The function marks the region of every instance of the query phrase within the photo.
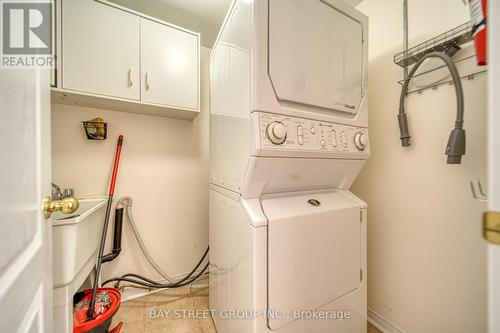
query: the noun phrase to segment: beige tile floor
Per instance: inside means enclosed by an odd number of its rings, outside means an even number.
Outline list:
[[[193,288],[191,291],[187,288],[170,289],[158,292],[139,298],[122,303],[119,310],[113,319],[112,328],[120,321],[124,323],[121,333],[165,332],[180,333],[217,333],[210,318],[204,318],[203,311],[198,312],[199,315],[194,318],[190,318],[195,316],[183,311],[194,310],[208,310],[208,288],[200,289]],[[368,323],[368,333],[382,333]],[[182,319],[176,318],[176,314],[181,314],[186,313]]]
[[[368,332],[366,333],[381,333],[381,331],[380,331],[370,323],[368,323]]]

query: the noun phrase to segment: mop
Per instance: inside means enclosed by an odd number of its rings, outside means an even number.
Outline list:
[[[93,289],[84,291],[83,296],[75,305],[74,314],[74,333],[92,332],[107,333],[110,325],[112,317],[118,310],[120,302],[121,296],[118,290],[114,288],[98,288],[99,279],[104,251],[107,232],[118,170],[123,139],[123,135],[119,135],[115,156],[114,163],[105,216],[96,268],[96,275],[93,286]],[[121,322],[111,331],[117,333],[120,331],[122,324]]]

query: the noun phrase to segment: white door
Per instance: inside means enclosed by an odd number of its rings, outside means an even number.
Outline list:
[[[199,81],[199,36],[185,31],[146,19],[141,19],[141,60],[142,82],[142,101],[156,104],[198,110]]]
[[[52,273],[50,239],[50,223],[42,217],[42,198],[50,193],[50,70],[37,70],[5,69],[0,71],[0,144],[1,150],[0,179],[0,299],[0,330],[5,333],[16,332],[52,332]]]
[[[139,47],[140,21],[138,16],[94,0],[63,0],[62,5],[62,87],[66,89],[123,98],[140,100],[140,85],[139,81],[140,61]]]
[[[488,85],[489,106],[488,115],[488,210],[500,212],[500,106],[500,97],[498,93],[500,90],[500,2],[496,1],[489,1],[488,30],[489,30],[488,43],[488,67],[489,65]],[[488,248],[489,300],[489,333],[500,333],[500,245],[490,244]]]
[[[362,23],[340,11],[327,1],[295,1],[292,7],[289,0],[274,0],[269,3],[269,74],[274,89],[279,100],[315,106],[331,110],[356,114],[361,103],[364,74],[363,53],[365,46],[363,40],[363,28]]]

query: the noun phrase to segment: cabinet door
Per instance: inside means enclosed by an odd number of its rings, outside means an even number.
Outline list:
[[[62,8],[62,88],[116,97],[140,100],[140,85],[139,81],[140,65],[140,56],[139,52],[140,40],[140,18],[137,16],[111,6],[91,0],[63,0]]]
[[[190,33],[146,19],[141,19],[141,57],[142,79],[142,101],[145,102],[190,109],[198,109],[199,79],[199,49],[198,35]]]

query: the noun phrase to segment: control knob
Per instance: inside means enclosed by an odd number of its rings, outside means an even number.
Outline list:
[[[366,140],[366,136],[364,133],[360,132],[359,132],[354,135],[354,143],[357,148],[357,149],[362,151],[366,148],[367,144]]]
[[[284,143],[286,139],[287,135],[287,130],[285,126],[282,122],[278,121],[276,121],[271,123],[267,125],[266,132],[267,136],[272,143],[276,145],[280,145]]]

